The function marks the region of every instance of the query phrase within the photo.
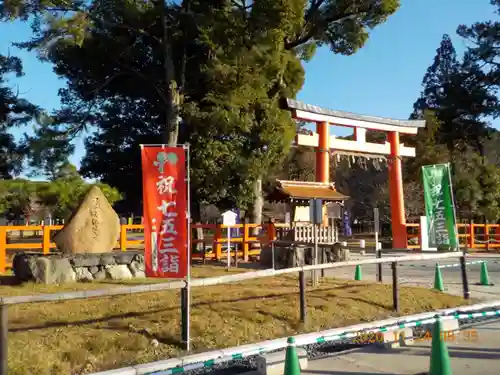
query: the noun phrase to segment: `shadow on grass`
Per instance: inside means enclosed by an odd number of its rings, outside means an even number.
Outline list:
[[[161,344],[178,347],[179,348],[184,348],[184,344],[179,339],[172,336],[163,334],[164,335],[156,335],[150,332],[146,329],[134,329],[129,326],[115,326],[111,327],[103,327],[99,328],[115,332],[117,331],[121,331],[125,333],[131,333],[139,334],[150,340],[157,340]]]
[[[92,319],[82,320],[70,322],[66,321],[56,322],[48,322],[42,325],[24,327],[20,328],[15,328],[9,329],[9,332],[23,332],[31,330],[38,330],[48,328],[52,328],[90,324],[101,323],[116,319],[134,318],[146,316],[152,314],[160,313],[180,309],[180,304],[172,307],[162,309],[150,310],[143,312],[131,312],[123,314],[110,315],[105,317]],[[254,296],[236,299],[218,300],[195,303],[191,304],[192,308],[204,306],[209,306],[221,303],[229,303],[242,302],[255,300],[270,299],[268,300],[278,299],[292,295],[299,294],[295,292],[290,292],[292,293],[271,294],[260,296]],[[19,324],[22,322],[17,321],[13,323]],[[220,308],[214,309],[214,311],[219,311]]]
[[[369,300],[364,299],[355,297],[338,297],[341,298],[348,299],[367,304],[379,307],[385,310],[391,310],[391,312],[393,308],[392,303],[389,303],[388,305],[371,301]]]
[[[9,329],[9,332],[24,332],[32,330],[40,330],[48,328],[67,327],[72,326],[85,325],[108,322],[115,319],[138,318],[153,314],[176,310],[180,309],[180,305],[176,305],[171,307],[139,312],[132,312],[121,314],[109,315],[105,317],[73,321],[69,321],[47,322],[43,324]],[[234,299],[225,299],[193,303],[191,308],[202,307],[207,307],[214,311],[220,311],[220,307],[212,306],[223,303],[231,304],[229,303],[243,302],[257,300],[268,300],[276,302],[277,300],[291,296],[299,296],[299,292],[288,292],[290,293],[270,294],[258,296],[252,296]],[[259,313],[287,323],[295,326],[295,321],[285,317],[279,316],[263,310],[258,310]],[[343,285],[324,289],[322,291],[333,290],[344,290],[359,287],[356,285]],[[14,320],[10,324],[21,324],[25,321],[19,320]],[[317,290],[310,297],[321,297],[315,293],[321,292],[321,290]],[[370,303],[369,301],[354,298],[359,302]],[[243,310],[231,307],[235,311],[242,312]],[[343,297],[335,296],[338,298],[351,299],[348,297]]]
[[[0,285],[5,286],[18,286],[22,285],[15,276],[11,275],[4,275],[0,276]]]

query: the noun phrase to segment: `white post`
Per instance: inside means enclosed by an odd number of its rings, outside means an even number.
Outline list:
[[[227,266],[228,270],[230,269],[231,261],[230,246],[231,238],[230,225],[228,225],[227,228]]]
[[[318,246],[318,226],[317,224],[313,224],[313,231],[314,251],[313,249],[314,255],[313,264],[318,266],[319,262],[319,258],[318,260],[319,255]],[[313,270],[312,274],[313,282],[312,280],[313,287],[317,287],[318,283],[318,277],[319,275],[317,270]]]
[[[429,239],[427,227],[427,218],[426,216],[422,216],[420,217],[419,230],[419,237],[420,247],[421,251],[437,251],[437,248],[430,248],[429,245]]]
[[[360,241],[360,248],[364,249],[365,247],[365,241],[366,240],[362,239]]]

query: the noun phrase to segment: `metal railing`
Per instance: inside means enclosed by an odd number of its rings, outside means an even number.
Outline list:
[[[398,313],[399,309],[398,263],[416,261],[438,259],[459,258],[462,266],[463,293],[465,300],[469,298],[466,263],[466,254],[459,252],[398,256],[313,265],[308,265],[278,270],[270,269],[209,278],[193,279],[189,282],[189,287],[201,287],[238,282],[242,281],[275,276],[299,273],[300,305],[300,317],[304,323],[307,318],[307,306],[305,300],[305,272],[316,270],[356,266],[361,265],[391,263],[392,268],[393,309]],[[0,297],[0,375],[6,375],[8,370],[8,306],[18,304],[52,302],[136,294],[169,290],[186,290],[188,286],[186,281],[176,281],[165,283],[133,286],[99,290],[91,290],[25,296]],[[189,330],[182,328],[182,342],[189,342]],[[189,322],[184,322],[187,326]]]

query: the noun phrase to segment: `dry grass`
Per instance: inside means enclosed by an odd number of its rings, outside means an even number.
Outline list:
[[[82,374],[144,362],[149,362],[182,354],[179,347],[180,325],[179,292],[164,292],[111,298],[14,306],[9,309],[9,375],[34,374],[40,375]],[[237,345],[304,332],[349,325],[358,322],[385,318],[393,315],[391,286],[363,282],[324,280],[318,289],[307,291],[308,325],[303,327],[299,322],[298,299],[298,283],[296,277],[276,277],[210,287],[193,289],[192,332],[193,345],[196,351]],[[466,304],[461,298],[418,288],[401,288],[401,314],[407,314]],[[102,282],[59,287],[29,284],[17,287],[0,286],[0,296],[55,292],[104,287]],[[194,277],[204,277],[227,273],[224,269],[204,266],[194,268]],[[159,342],[158,346],[153,345],[154,340]]]

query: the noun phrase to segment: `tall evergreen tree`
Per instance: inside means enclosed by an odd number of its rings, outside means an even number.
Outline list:
[[[173,143],[190,141],[193,151],[193,201],[218,203],[224,206],[248,205],[254,190],[252,184],[271,167],[279,163],[286,151],[294,131],[294,124],[287,113],[279,110],[278,101],[283,96],[295,97],[303,82],[303,69],[299,60],[311,58],[317,45],[329,45],[334,53],[352,54],[366,42],[369,31],[386,20],[399,6],[399,0],[292,0],[240,2],[225,0],[184,0],[180,3],[116,1],[64,2],[25,1],[14,2],[3,10],[6,18],[33,14],[39,16],[34,28],[36,37],[22,46],[44,52],[46,58],[55,64],[57,73],[70,81],[63,93],[64,108],[56,113],[54,122],[41,128],[32,144],[35,151],[34,160],[38,163],[60,154],[61,147],[43,147],[48,141],[77,133],[85,125],[95,126],[97,130],[86,143],[88,155],[83,162],[82,172],[89,176],[99,177],[119,187],[129,198],[138,200],[140,191],[138,143]],[[71,18],[59,11],[69,7],[73,10]],[[63,16],[47,20],[48,13]],[[102,160],[110,161],[103,166]]]
[[[484,116],[490,114],[497,100],[496,96],[481,83],[481,78],[483,74],[475,62],[466,55],[463,61],[458,58],[450,37],[445,35],[438,49],[433,63],[428,69],[423,79],[423,90],[420,97],[414,104],[413,118],[422,118],[425,110],[432,110],[440,124],[439,130],[436,134],[437,143],[446,144],[450,153],[466,148],[469,143],[482,155],[484,154],[483,140],[490,132],[490,126]]]
[[[500,87],[500,22],[498,18],[500,14],[500,0],[490,0],[491,4],[495,8],[494,19],[475,23],[472,25],[460,25],[457,31],[459,35],[465,39],[469,43],[468,54],[470,59],[477,63],[482,67],[485,74],[481,77],[483,84],[496,90]],[[497,105],[495,115],[498,115],[499,108]]]
[[[34,119],[39,113],[39,108],[19,96],[7,79],[10,74],[19,77],[23,75],[21,60],[16,57],[0,55],[0,179],[8,179],[20,173],[23,163],[25,151],[16,141],[10,130],[16,127],[23,125]]]

